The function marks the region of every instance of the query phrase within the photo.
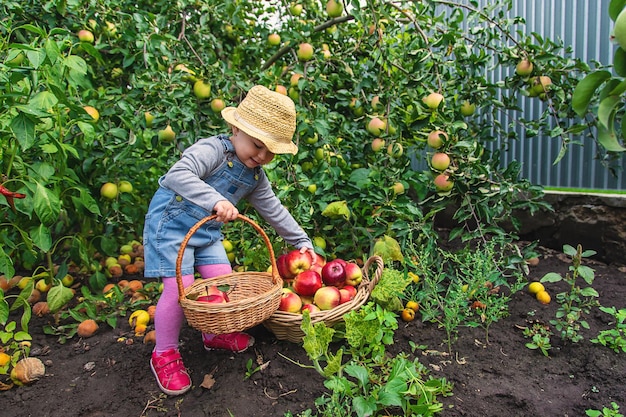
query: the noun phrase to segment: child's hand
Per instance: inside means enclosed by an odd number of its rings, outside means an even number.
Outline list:
[[[317,259],[316,253],[313,248],[302,247],[299,251],[302,253],[308,252],[310,255],[313,261],[313,264],[315,264]]]
[[[219,222],[226,223],[236,219],[239,213],[238,209],[231,203],[227,200],[222,200],[217,202],[214,206],[214,211],[216,215],[216,220]]]

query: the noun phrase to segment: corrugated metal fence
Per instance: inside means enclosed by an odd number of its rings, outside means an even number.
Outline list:
[[[565,46],[572,46],[572,56],[589,63],[595,60],[605,64],[612,64],[615,46],[608,41],[613,24],[608,15],[608,0],[513,0],[514,6],[509,13],[510,17],[522,16],[527,23],[518,28],[529,34],[533,32],[555,41],[562,40]],[[573,145],[569,147],[566,155],[557,165],[552,164],[559,153],[560,143],[555,139],[536,137],[526,139],[522,125],[513,126],[521,139],[510,144],[508,151],[502,155],[504,165],[514,160],[522,162],[522,176],[532,183],[546,187],[583,188],[598,190],[626,190],[626,157],[621,158],[621,169],[615,177],[600,161],[595,160],[596,146],[591,139],[573,138],[583,143],[583,146]],[[520,97],[520,106],[526,119],[536,119],[545,108],[545,104],[537,99]],[[492,75],[494,80],[502,79],[509,74],[495,71]],[[478,0],[480,8],[494,1]],[[507,126],[510,120],[509,116],[501,120],[503,126]],[[497,140],[493,145],[493,149],[498,149],[500,144]],[[514,119],[520,115],[512,114]]]

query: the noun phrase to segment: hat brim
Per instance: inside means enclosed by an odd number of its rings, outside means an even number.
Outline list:
[[[274,154],[295,154],[299,151],[297,145],[291,141],[289,143],[281,142],[272,137],[268,133],[263,131],[248,123],[238,116],[236,107],[226,107],[220,112],[225,121],[231,125],[235,126],[243,131],[247,134],[259,140]]]

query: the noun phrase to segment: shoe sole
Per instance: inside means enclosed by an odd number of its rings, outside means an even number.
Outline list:
[[[150,367],[158,385],[161,390],[168,395],[173,396],[175,396],[180,395],[185,393],[191,389],[191,385],[185,388],[178,390],[170,390],[166,388],[162,385],[160,381],[153,365],[152,361],[150,361]]]

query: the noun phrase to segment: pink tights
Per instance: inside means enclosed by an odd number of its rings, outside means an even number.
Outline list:
[[[184,318],[184,313],[178,301],[178,290],[176,277],[167,277],[163,279],[163,291],[158,301],[155,314],[156,345],[154,350],[158,353],[162,353],[168,350],[178,348],[180,332]],[[209,278],[232,273],[231,265],[227,264],[214,264],[210,265],[199,265],[197,269],[202,278]],[[183,286],[188,287],[194,282],[194,275],[184,275],[182,278]]]

